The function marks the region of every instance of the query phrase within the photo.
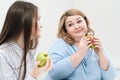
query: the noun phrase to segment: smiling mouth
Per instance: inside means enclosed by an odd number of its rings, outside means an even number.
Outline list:
[[[75,33],[79,33],[83,30],[78,30],[76,31],[75,32]]]

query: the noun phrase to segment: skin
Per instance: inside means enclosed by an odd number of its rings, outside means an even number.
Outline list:
[[[40,22],[40,20],[41,16],[37,16],[39,17],[35,20],[35,19],[34,17],[33,22],[32,27],[33,25],[32,30],[31,39],[40,38],[41,36],[41,30],[42,26]],[[37,30],[35,30],[35,21],[37,21]]]
[[[87,27],[86,22],[83,17],[82,17],[79,15],[74,15],[72,16],[68,16],[65,21],[65,26],[68,34],[75,40],[75,44],[78,48],[78,51],[74,54],[70,56],[71,62],[74,68],[75,68],[80,64],[82,60],[85,56],[87,53],[89,48],[92,44],[89,43],[91,42],[89,38],[83,36],[85,36],[87,32]],[[104,56],[102,44],[100,40],[101,39],[95,38],[94,43],[96,45],[94,49],[96,53],[97,54],[99,59],[98,62],[100,66],[103,70],[107,70],[109,66],[109,61],[105,55]]]
[[[87,33],[87,26],[85,21],[81,16],[77,15],[73,16],[71,16],[67,17],[66,21],[65,22],[67,33],[77,42],[79,42],[82,37]]]

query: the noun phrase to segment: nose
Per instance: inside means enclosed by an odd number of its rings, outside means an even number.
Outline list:
[[[75,28],[79,28],[80,27],[76,22],[75,27]]]

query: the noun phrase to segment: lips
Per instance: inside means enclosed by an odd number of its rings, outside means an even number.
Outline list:
[[[79,33],[83,30],[81,28],[80,30],[76,30],[75,33]]]

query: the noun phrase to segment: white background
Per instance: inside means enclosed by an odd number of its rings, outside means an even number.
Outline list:
[[[120,69],[120,35],[119,37],[120,31],[120,5],[119,7],[120,1],[118,0],[26,0],[32,2],[39,7],[39,11],[41,16],[41,24],[43,25],[42,32],[41,31],[42,36],[40,39],[39,48],[38,46],[38,51],[47,51],[50,46],[56,39],[57,32],[58,26],[58,22],[60,17],[64,12],[65,11],[72,8],[80,9],[83,13],[84,12],[90,21],[91,25],[91,28],[93,28],[95,32],[95,36],[101,39],[103,44],[107,47],[108,51],[109,51],[112,58],[113,62],[117,69]],[[4,0],[0,2],[0,30],[1,30],[3,25],[6,13],[9,7],[15,0]]]

